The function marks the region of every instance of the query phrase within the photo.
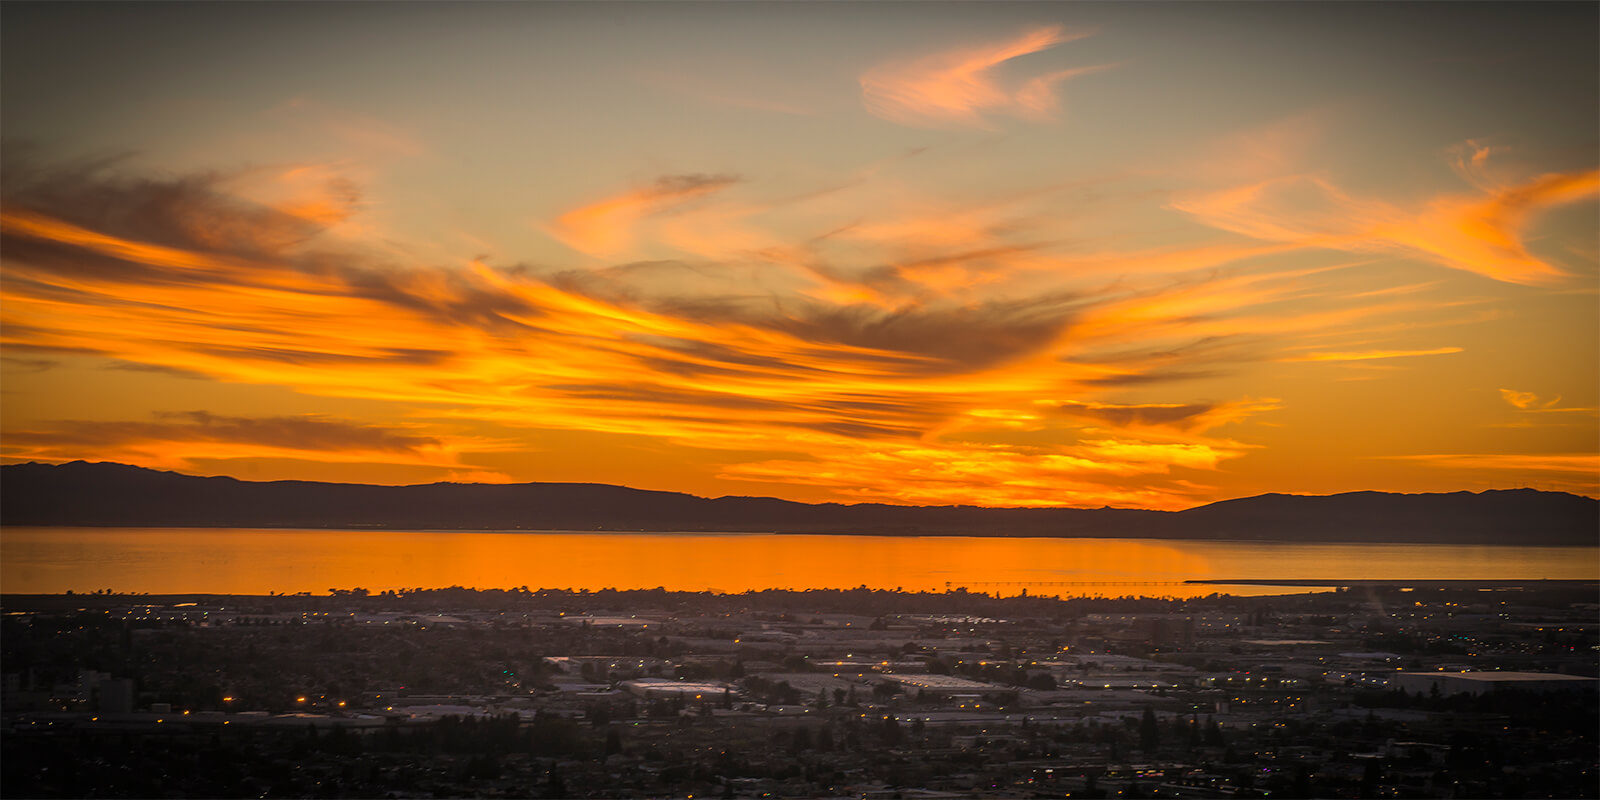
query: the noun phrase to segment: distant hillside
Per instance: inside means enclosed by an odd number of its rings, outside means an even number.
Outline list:
[[[1499,544],[1547,544],[1600,545],[1600,500],[1570,494],[1520,489],[1428,494],[1396,494],[1367,491],[1326,496],[1268,495],[1223,501],[1177,513],[1187,538],[1285,539],[1278,531],[1293,530],[1293,540],[1385,542],[1449,542]]]
[[[0,523],[15,526],[288,527],[325,528],[718,531],[916,535],[1036,536],[1296,541],[1362,541],[1596,545],[1600,501],[1570,494],[1520,490],[1408,495],[1364,492],[1327,496],[1270,495],[1226,501],[1180,512],[1115,509],[1000,509],[965,506],[915,507],[874,504],[805,504],[771,498],[727,497],[708,499],[680,493],[648,491],[601,484],[543,483],[500,485],[442,483],[399,487],[293,481],[251,482],[225,477],[195,477],[112,463],[75,462],[56,465],[30,463],[0,467]]]

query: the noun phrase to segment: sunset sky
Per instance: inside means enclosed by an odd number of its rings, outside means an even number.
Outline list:
[[[0,9],[3,152],[0,444],[5,462],[113,460],[194,474],[381,483],[583,481],[715,495],[768,495],[807,501],[1180,508],[1263,492],[1452,491],[1525,486],[1600,494],[1600,65],[1597,4],[649,3],[60,4],[7,2]]]

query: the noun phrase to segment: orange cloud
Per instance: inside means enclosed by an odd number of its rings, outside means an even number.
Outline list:
[[[1499,392],[1504,400],[1516,408],[1524,410],[1537,407],[1539,403],[1539,397],[1534,393],[1511,390],[1501,388]],[[1552,404],[1559,401],[1559,396]]]
[[[1088,453],[1094,455],[1097,463],[1107,463],[1144,466],[1164,473],[1173,466],[1194,469],[1214,470],[1219,461],[1225,458],[1240,456],[1242,452],[1225,450],[1211,445],[1187,443],[1160,443],[1120,440],[1088,441]]]
[[[719,476],[731,480],[775,481],[828,488],[840,495],[856,499],[911,504],[944,505],[973,504],[1018,507],[1118,505],[1175,510],[1198,504],[1190,487],[1180,480],[1163,478],[1175,467],[1183,469],[1212,469],[1218,460],[1239,454],[1198,446],[1126,441],[1099,441],[1050,452],[1026,452],[995,445],[942,445],[938,444],[854,446],[810,460],[773,460],[732,465]]]
[[[1316,352],[1280,359],[1289,362],[1330,362],[1361,361],[1381,359],[1453,354],[1463,352],[1461,347],[1443,347],[1423,350],[1376,350],[1349,352]]]
[[[1271,398],[1206,401],[1148,396],[1174,381],[1277,360],[1285,350],[1374,358],[1379,349],[1358,352],[1329,339],[1411,317],[1427,300],[1410,292],[1378,301],[1328,277],[1345,266],[1235,264],[1290,249],[1287,245],[1170,247],[1127,252],[1122,273],[1115,251],[1063,255],[1025,241],[1027,214],[1001,201],[966,208],[923,201],[885,207],[853,228],[807,207],[834,235],[809,239],[759,228],[755,220],[792,207],[706,203],[695,226],[673,229],[691,199],[711,197],[732,179],[670,179],[587,208],[568,228],[576,239],[600,246],[692,227],[710,254],[730,239],[713,224],[723,222],[786,249],[768,260],[651,262],[545,272],[525,267],[399,262],[317,234],[349,221],[266,198],[246,202],[227,181],[108,185],[80,175],[61,177],[50,191],[11,190],[0,224],[7,266],[0,278],[0,341],[16,353],[83,354],[149,370],[393,404],[427,422],[386,429],[418,440],[331,438],[327,447],[260,435],[261,425],[173,420],[92,430],[94,438],[69,438],[59,425],[20,426],[13,457],[109,458],[170,467],[197,458],[285,457],[352,463],[404,463],[462,475],[500,471],[462,462],[505,441],[463,436],[446,421],[496,427],[530,437],[545,429],[640,436],[694,448],[730,479],[805,485],[841,498],[1007,505],[1118,504],[1180,509],[1204,501],[1214,490],[1193,479],[1247,453],[1251,445],[1206,434],[1278,407]],[[221,236],[183,221],[231,216],[238,230]],[[306,184],[338,196],[313,169]]]
[[[1578,173],[1545,175],[1526,182],[1493,191],[1488,198],[1445,197],[1432,202],[1417,218],[1397,225],[1382,225],[1373,232],[1379,239],[1414,250],[1442,264],[1506,282],[1528,285],[1555,285],[1569,276],[1564,270],[1529,253],[1522,238],[1529,220],[1546,209],[1584,199],[1600,192],[1600,169]]]
[[[103,459],[163,468],[187,468],[200,459],[291,458],[332,463],[402,464],[446,467],[461,466],[460,457],[464,451],[486,452],[505,448],[505,443],[479,437],[442,436],[422,433],[419,426],[389,427],[311,415],[258,418],[217,416],[202,411],[160,415],[152,422],[72,420],[7,432],[4,449],[7,460],[69,461],[91,452]]]
[[[1120,404],[1099,402],[1065,401],[1058,404],[1040,401],[1041,405],[1051,406],[1054,411],[1065,416],[1100,422],[1124,430],[1172,429],[1186,432],[1201,433],[1220,426],[1245,419],[1252,415],[1281,408],[1277,399],[1268,398],[1219,404],[1201,403],[1158,403]]]
[[[507,484],[516,482],[512,477],[502,472],[483,470],[473,470],[461,471],[451,470],[444,479],[449,482],[487,484]]]
[[[247,182],[236,179],[231,188],[241,197],[309,223],[320,231],[348,221],[361,210],[361,193],[354,182],[336,167],[328,165],[303,165],[275,171],[267,175],[250,175],[254,180]]]
[[[1012,40],[940,53],[915,59],[885,63],[870,69],[860,77],[863,104],[870,113],[895,123],[919,127],[990,127],[983,114],[998,111],[1031,118],[1045,118],[1054,112],[1058,105],[1054,86],[1068,79],[1110,68],[1104,65],[1054,71],[1033,77],[1014,90],[1000,87],[991,72],[1000,64],[1090,35],[1088,31],[1066,32],[1059,25],[1032,29]]]
[[[1497,152],[1504,153],[1507,148],[1499,147],[1475,140],[1468,140],[1450,149],[1452,169],[1471,185],[1486,191],[1494,191],[1504,185],[1504,181],[1490,175],[1491,159]]]
[[[1503,388],[1498,391],[1506,402],[1520,411],[1527,413],[1545,414],[1564,413],[1593,413],[1596,409],[1577,407],[1560,407],[1562,396],[1558,395],[1548,400],[1543,399],[1535,393],[1512,390]]]
[[[77,247],[131,263],[174,270],[201,272],[217,270],[248,270],[250,265],[242,259],[226,257],[219,258],[181,249],[129,240],[91,230],[27,210],[0,211],[0,232],[35,240],[47,241],[71,247]]]
[[[1358,198],[1345,193],[1324,176],[1292,175],[1183,198],[1172,205],[1212,226],[1261,240],[1291,243],[1296,246],[1362,251],[1382,251],[1413,257],[1509,283],[1536,286],[1557,285],[1569,276],[1563,269],[1528,252],[1524,239],[1527,226],[1542,211],[1600,194],[1600,170],[1548,174],[1510,184],[1489,184],[1482,167],[1489,151],[1478,148],[1462,168],[1480,189],[1479,195],[1442,195],[1414,210],[1406,210],[1378,199]]]
[[[720,175],[676,175],[661,178],[653,185],[633,190],[563,213],[547,231],[573,249],[592,255],[611,255],[621,253],[633,242],[635,226],[645,218],[678,207],[695,199],[722,190],[736,182],[737,178]]]
[[[921,442],[972,407],[1026,415],[1035,397],[1069,390],[1075,371],[1033,367],[1057,346],[1070,308],[1049,297],[1012,302],[882,310],[798,306],[778,316],[734,306],[657,306],[578,293],[517,273],[475,264],[466,270],[323,271],[179,248],[149,246],[43,217],[11,215],[10,235],[140,264],[174,268],[163,280],[82,280],[27,262],[4,275],[4,336],[9,346],[91,352],[130,362],[254,383],[290,385],[304,392],[473,409],[464,416],[514,426],[554,427],[660,437],[712,449],[804,452],[837,465],[854,460],[864,442],[874,442],[922,465],[904,474],[885,468],[880,490],[904,502],[938,501],[1033,505],[1066,502],[1189,505],[1188,490],[1176,487],[1163,493],[1094,482],[1164,474],[1173,467],[1203,471],[1238,450],[1205,443],[1104,439],[1056,453],[962,442]],[[476,440],[437,450],[350,445],[322,452],[237,435],[223,437],[206,425],[165,426],[116,437],[96,429],[96,442],[62,439],[57,430],[15,440],[30,456],[66,459],[91,453],[165,467],[191,459],[267,456],[458,466],[451,453],[490,445]],[[727,473],[757,480],[788,468],[777,462],[731,463]],[[1045,490],[1049,477],[1071,475],[1077,494]],[[961,481],[934,479],[938,460],[958,465]],[[1123,429],[1111,410],[1100,407],[1102,428]],[[840,481],[842,496],[860,496]]]
[[[1371,303],[1318,288],[1309,280],[1325,271],[1322,267],[1278,272],[1204,272],[1171,278],[1119,294],[1111,293],[1084,309],[1071,332],[1077,361],[1096,364],[1107,372],[1120,373],[1142,361],[1165,362],[1180,356],[1192,366],[1217,358],[1255,361],[1274,359],[1273,351],[1308,337],[1323,337],[1373,326],[1373,319],[1398,317],[1430,308],[1424,301]]]

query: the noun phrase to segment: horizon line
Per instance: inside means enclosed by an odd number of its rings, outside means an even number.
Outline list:
[[[1290,492],[1265,492],[1260,494],[1235,496],[1199,503],[1184,509],[1172,510],[1133,506],[1047,506],[1025,505],[1016,506],[959,504],[933,505],[889,502],[880,500],[854,502],[832,501],[811,502],[768,495],[728,495],[708,496],[675,490],[643,488],[621,484],[587,481],[526,481],[494,483],[442,480],[422,483],[368,483],[314,480],[291,478],[260,480],[225,474],[205,475],[113,461],[90,461],[85,458],[54,462],[36,460],[0,463],[0,467],[31,466],[57,467],[75,465],[120,467],[201,479],[218,478],[253,484],[302,483],[342,486],[405,488],[447,485],[494,487],[535,486],[593,486],[623,489],[630,491],[682,496],[711,501],[728,499],[769,500],[806,506],[838,506],[845,507],[878,506],[905,508],[955,509],[962,508],[993,510],[1026,511],[1078,510],[1083,511],[1138,511],[1175,514],[1229,502],[1269,497],[1326,498],[1362,494],[1376,494],[1396,496],[1440,496],[1456,494],[1480,495],[1492,492],[1526,491],[1599,500],[1600,496],[1555,489],[1542,489],[1526,484],[1514,487],[1410,492],[1375,489],[1360,489],[1322,494],[1305,494]]]

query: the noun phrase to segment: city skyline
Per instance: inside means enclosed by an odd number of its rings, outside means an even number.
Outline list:
[[[1182,508],[1264,492],[1451,491],[1529,486],[1598,495],[1600,71],[1593,4],[338,4],[12,4],[4,9],[3,432],[4,462],[105,460],[204,475],[374,483],[579,481],[715,495],[766,495],[811,502]]]

